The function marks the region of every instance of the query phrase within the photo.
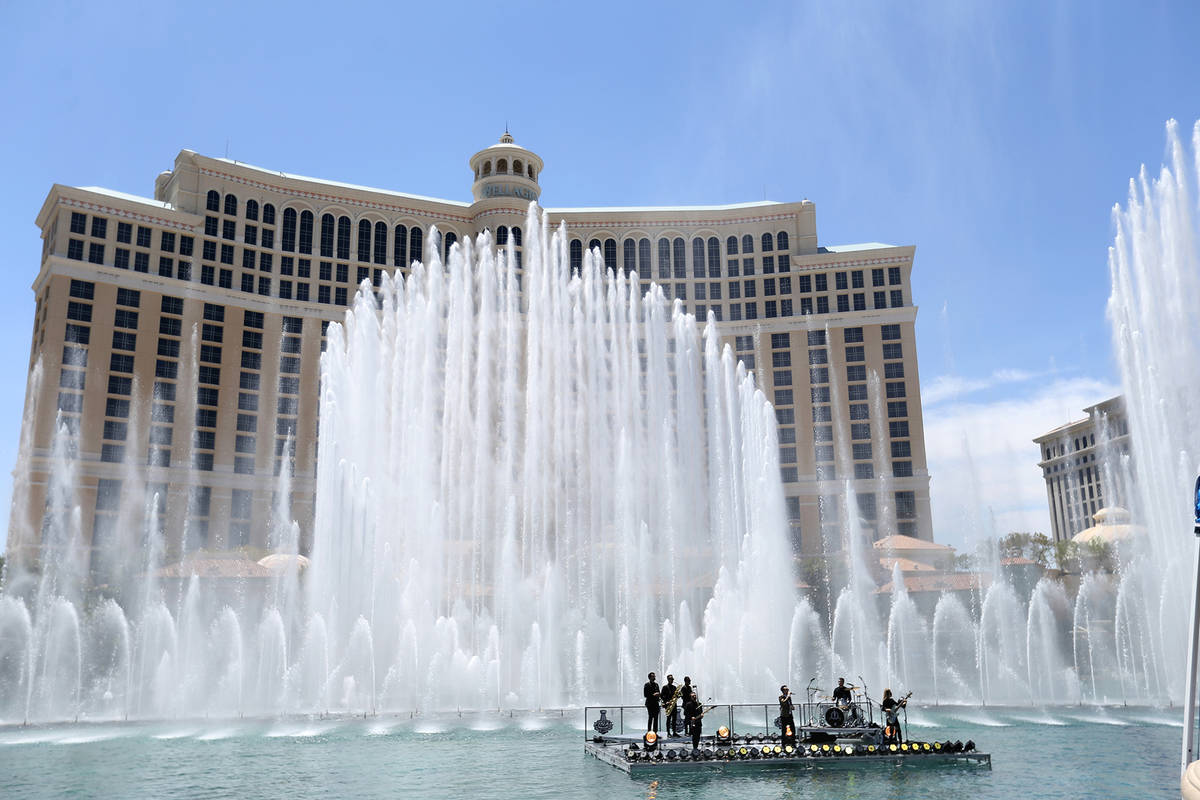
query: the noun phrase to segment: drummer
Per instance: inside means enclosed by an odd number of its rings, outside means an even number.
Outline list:
[[[844,678],[839,677],[837,687],[833,690],[832,699],[839,706],[849,706],[852,701],[852,696],[850,687],[846,687]]]

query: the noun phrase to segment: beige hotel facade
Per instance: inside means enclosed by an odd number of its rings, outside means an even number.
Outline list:
[[[291,459],[292,512],[306,533],[312,520],[320,353],[328,323],[339,319],[364,278],[378,285],[384,272],[407,272],[411,262],[490,227],[498,244],[512,243],[519,254],[528,201],[540,199],[541,159],[506,136],[471,157],[472,201],[458,202],[295,176],[184,150],[155,181],[153,199],[95,187],[53,185],[36,219],[43,241],[41,264],[32,286],[36,303],[23,436],[8,543],[10,559],[36,558],[57,421],[68,434],[84,541],[97,545],[114,534],[130,491],[160,498],[151,511],[174,536],[171,552],[263,547],[284,459]],[[849,512],[858,515],[877,537],[896,532],[931,541],[932,533],[910,281],[914,247],[874,244],[837,247],[818,244],[814,203],[806,201],[715,206],[547,209],[553,222],[569,226],[571,261],[580,262],[585,248],[598,248],[608,265],[657,282],[699,317],[713,311],[725,339],[751,368],[776,409],[782,473],[796,552],[816,554],[833,546]],[[848,480],[856,492],[852,509],[842,502]],[[429,241],[435,224],[441,241]]]

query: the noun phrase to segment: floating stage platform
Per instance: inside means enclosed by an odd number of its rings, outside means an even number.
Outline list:
[[[735,714],[732,707],[727,713],[727,723],[701,737],[700,747],[693,750],[691,737],[659,736],[648,742],[643,731],[630,731],[623,723],[628,711],[631,721],[640,710],[640,722],[645,723],[645,709],[586,708],[584,720],[593,721],[583,747],[587,754],[634,777],[673,774],[725,772],[843,770],[864,770],[899,767],[991,769],[991,754],[976,751],[974,741],[931,741],[882,742],[878,727],[839,728],[801,726],[791,738],[769,730],[770,724],[755,726],[766,731],[734,733]],[[619,718],[615,725],[610,713]]]

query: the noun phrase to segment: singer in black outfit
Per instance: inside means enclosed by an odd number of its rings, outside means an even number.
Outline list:
[[[643,691],[648,716],[647,731],[653,731],[657,733],[658,729],[658,719],[660,708],[660,687],[655,679],[656,677],[654,672],[648,673],[648,681],[644,684]]]

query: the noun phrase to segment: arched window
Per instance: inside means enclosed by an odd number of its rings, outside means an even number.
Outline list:
[[[371,245],[372,223],[366,219],[361,219],[358,225],[357,257],[359,262],[369,262],[371,253]]]
[[[774,250],[774,244],[772,234],[768,232],[762,234],[761,239],[761,248],[762,252],[770,252]]]
[[[658,268],[657,275],[660,280],[665,280],[671,278],[670,261],[670,240],[666,238],[660,238],[658,241]]]
[[[386,223],[379,221],[375,224],[375,233],[373,257],[374,263],[382,265],[386,264],[388,227]]]
[[[483,176],[487,177],[491,175],[492,171],[492,167],[491,162],[485,162],[483,166]]]
[[[285,208],[283,214],[283,220],[281,238],[281,246],[283,251],[288,252],[294,252],[296,243],[297,213],[295,209],[291,208]]]
[[[698,278],[705,278],[705,243],[703,238],[696,236],[693,240],[693,252],[692,257],[693,265],[693,277]]]
[[[710,237],[707,242],[708,254],[708,278],[720,278],[720,244],[717,237]]]
[[[747,234],[742,237],[742,250],[744,254],[750,254],[754,252],[754,244],[753,235]]]
[[[569,245],[569,255],[570,269],[572,274],[579,274],[581,271],[583,258],[582,249],[582,241],[578,239],[571,239]]]
[[[477,166],[474,171],[475,181],[479,180],[480,176],[480,170]]]
[[[333,248],[336,222],[334,216],[328,213],[322,215],[320,238],[320,253],[321,257],[332,258],[334,252]]]
[[[509,236],[509,231],[508,227],[503,225],[498,227],[496,237],[496,245],[502,247],[507,245]]]
[[[626,238],[623,243],[623,268],[626,275],[627,276],[636,271],[637,267],[636,262],[636,244],[635,240],[631,238]]]
[[[535,174],[534,169],[531,164],[527,169],[527,173],[530,180],[535,180]]]
[[[457,242],[457,235],[453,232],[447,232],[444,238],[445,248],[444,260],[448,262],[452,246]]]
[[[407,247],[408,231],[406,225],[396,225],[394,231],[393,254],[393,263],[396,268],[406,268],[409,266],[407,262]]]
[[[513,226],[510,231],[513,242],[516,247],[522,247],[522,232],[521,228],[517,226]]]
[[[616,241],[610,238],[605,240],[604,244],[603,253],[604,262],[606,270],[617,270],[617,256]]]
[[[337,230],[337,258],[342,259],[350,259],[351,222],[349,217],[345,216],[338,217]]]
[[[596,239],[591,239],[588,244],[588,252],[602,248],[600,240]]]
[[[789,234],[785,231],[779,231],[776,236],[776,240],[777,248],[782,251],[786,251],[790,249],[789,244]]]
[[[652,274],[651,259],[651,244],[649,238],[641,238],[638,243],[638,256],[637,271],[641,277],[648,280]]]
[[[237,212],[238,200],[236,196],[232,194],[226,194],[224,198],[224,214],[232,216],[236,216]]]
[[[247,220],[256,221],[258,220],[259,210],[259,205],[256,200],[251,199],[246,202],[245,210],[246,218]]]
[[[734,255],[738,254],[738,239],[734,236],[729,236],[726,241],[727,255]]]
[[[264,225],[275,225],[275,207],[269,203],[265,203],[262,208],[262,221]]]
[[[522,176],[524,172],[523,162],[518,159],[514,159],[513,164],[513,174],[518,176]]]
[[[299,245],[298,249],[301,254],[311,254],[313,250],[313,235],[315,218],[312,212],[306,210],[301,212],[299,224]]]
[[[410,259],[414,261],[421,261],[423,258],[423,239],[421,230],[418,226],[413,226],[410,235]]]
[[[677,279],[684,279],[687,277],[686,268],[686,245],[684,239],[678,237],[673,240],[673,276]]]
[[[507,160],[502,158],[497,161],[497,174],[508,174],[508,169]]]
[[[206,206],[207,210],[216,212],[220,210],[220,194],[215,190],[209,190],[207,193]]]

